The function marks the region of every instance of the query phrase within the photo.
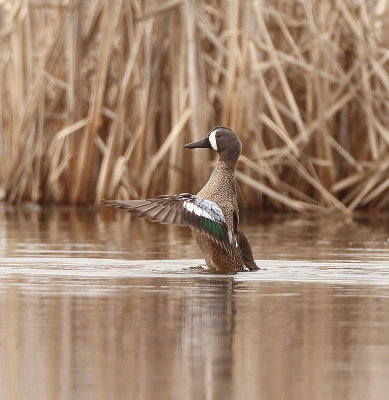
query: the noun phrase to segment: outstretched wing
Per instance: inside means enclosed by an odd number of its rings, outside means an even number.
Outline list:
[[[166,195],[155,198],[142,200],[126,200],[122,201],[116,200],[102,200],[99,204],[104,206],[121,208],[135,214],[139,217],[164,224],[186,225],[196,230],[205,234],[212,240],[218,243],[230,253],[238,244],[233,233],[229,230],[225,219],[221,209],[215,202],[201,198],[191,194],[184,193],[176,195]]]

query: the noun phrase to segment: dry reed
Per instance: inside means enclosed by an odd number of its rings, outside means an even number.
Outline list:
[[[0,172],[0,195],[12,204],[23,201],[80,204],[95,202],[102,198],[133,198],[196,190],[204,183],[211,167],[207,152],[184,152],[183,143],[203,137],[213,125],[229,125],[240,134],[244,145],[244,154],[238,166],[238,178],[246,207],[291,209],[302,211],[337,209],[347,214],[359,207],[387,209],[389,205],[389,2],[385,0],[261,0],[234,1],[158,0],[92,0],[87,2],[79,0],[7,0],[0,3],[1,66],[0,153],[2,164]]]

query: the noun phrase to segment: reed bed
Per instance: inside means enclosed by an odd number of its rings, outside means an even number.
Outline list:
[[[347,215],[359,207],[384,210],[389,208],[389,3],[385,0],[248,0],[244,1],[198,0],[89,0],[6,0],[0,3],[1,66],[0,147],[0,194],[7,202],[18,203],[24,201],[67,204],[89,204],[104,198],[133,198],[153,196],[160,193],[196,192],[207,179],[213,160],[211,152],[183,150],[183,143],[201,138],[215,125],[229,126],[239,133],[244,146],[237,173],[243,207],[314,211],[339,210]]]

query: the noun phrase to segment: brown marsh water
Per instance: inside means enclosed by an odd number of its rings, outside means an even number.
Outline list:
[[[75,209],[9,209],[2,207],[0,213],[0,398],[6,400],[62,399],[66,400],[127,399],[210,399],[383,400],[388,398],[389,388],[389,220],[387,216],[347,222],[341,218],[312,220],[291,217],[246,215],[240,225],[250,240],[258,263],[267,270],[233,275],[211,275],[195,267],[204,262],[187,229],[159,225],[130,218],[127,214]]]

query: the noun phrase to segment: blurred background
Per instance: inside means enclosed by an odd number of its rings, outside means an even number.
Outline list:
[[[67,204],[92,204],[103,198],[135,198],[167,193],[196,192],[205,182],[213,166],[214,155],[209,151],[190,151],[182,149],[185,143],[204,137],[215,125],[229,126],[238,132],[243,142],[243,155],[238,165],[241,206],[252,209],[321,210],[336,208],[347,213],[358,207],[383,210],[389,206],[389,2],[385,0],[249,0],[243,1],[197,0],[88,0],[1,0],[0,5],[0,85],[1,89],[0,120],[0,199],[12,203],[29,202]]]
[[[389,0],[0,0],[0,400],[147,400],[218,399],[255,400],[387,400],[389,389],[389,216],[389,172]],[[248,238],[261,271],[215,276],[199,267],[204,257],[187,228],[152,224],[123,212],[99,211],[93,206],[102,198],[141,198],[170,193],[197,192],[205,183],[217,158],[211,150],[184,150],[183,144],[203,138],[216,124],[231,127],[240,135],[244,149],[237,167],[241,213],[240,226]],[[357,208],[374,212],[354,212]]]

